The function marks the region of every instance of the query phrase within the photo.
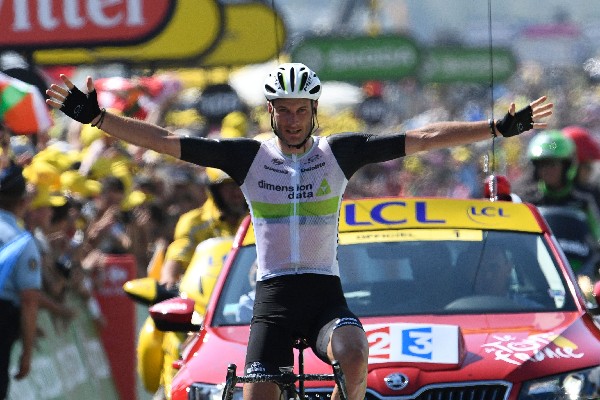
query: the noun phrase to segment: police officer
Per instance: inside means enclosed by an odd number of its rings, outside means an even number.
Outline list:
[[[20,223],[27,206],[26,183],[22,173],[22,168],[11,163],[0,172],[0,399],[5,399],[8,391],[10,355],[13,345],[20,336],[22,343],[22,350],[16,379],[21,379],[27,376],[30,371],[36,331],[36,323],[41,284],[40,254],[32,236],[21,227]]]

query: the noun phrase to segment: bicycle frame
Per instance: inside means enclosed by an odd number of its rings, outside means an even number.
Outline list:
[[[347,400],[347,394],[345,382],[342,370],[337,361],[332,362],[333,374],[304,374],[303,369],[303,362],[299,361],[299,374],[294,374],[291,370],[276,374],[255,374],[246,376],[238,377],[236,373],[237,366],[233,364],[228,365],[226,380],[222,398],[224,400],[231,400],[233,396],[233,392],[237,383],[254,383],[269,382],[277,384],[282,392],[287,395],[286,399],[305,398],[304,385],[304,381],[335,381],[340,391],[340,396],[342,400]],[[299,382],[298,389],[296,389],[295,382]],[[299,359],[303,358],[300,350]]]

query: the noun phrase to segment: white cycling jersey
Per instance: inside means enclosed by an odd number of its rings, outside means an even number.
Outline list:
[[[401,133],[386,135],[375,135],[364,133],[341,133],[325,137],[314,137],[314,143],[309,151],[301,155],[284,155],[275,138],[262,143],[249,138],[223,139],[216,140],[187,137],[181,139],[181,159],[200,165],[209,166],[222,169],[239,184],[249,205],[256,237],[258,260],[258,281],[273,277],[292,274],[313,273],[339,276],[337,257],[337,237],[339,212],[343,193],[350,177],[361,167],[369,163],[385,161],[403,156],[405,148],[405,135]]]
[[[251,165],[245,180],[241,188],[248,201],[256,238],[258,263],[257,279],[262,280],[281,275],[304,273],[316,273],[330,275],[340,275],[336,258],[338,214],[343,193],[348,181],[336,160],[327,141],[323,138],[315,137],[314,143],[310,150],[301,155],[284,155],[277,145],[276,139],[272,139],[262,144]]]

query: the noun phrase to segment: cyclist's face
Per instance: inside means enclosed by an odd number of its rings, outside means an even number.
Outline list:
[[[277,131],[284,139],[288,144],[293,145],[302,143],[311,130],[313,113],[314,113],[310,99],[277,99],[269,104],[269,112],[272,113]],[[316,107],[316,101],[314,106]]]

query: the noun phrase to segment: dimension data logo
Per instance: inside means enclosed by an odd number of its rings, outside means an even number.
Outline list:
[[[287,199],[303,199],[312,198],[316,196],[324,196],[331,193],[331,189],[327,180],[323,179],[315,193],[313,184],[284,185],[270,183],[264,180],[260,180],[258,183],[258,188],[270,191],[287,193]]]
[[[261,179],[258,183],[258,187],[262,189],[277,192],[283,192],[287,193],[287,199],[295,199],[311,198],[315,196],[314,191],[313,184],[300,184],[295,186],[293,185],[281,185],[269,183]]]

